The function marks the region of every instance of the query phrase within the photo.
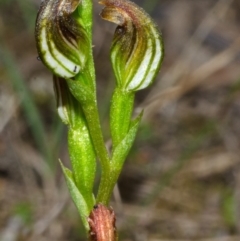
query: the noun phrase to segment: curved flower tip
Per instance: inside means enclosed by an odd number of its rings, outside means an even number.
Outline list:
[[[156,26],[148,14],[142,9],[135,4],[127,0],[103,0],[99,2],[105,6],[101,13],[102,18],[117,24],[118,26],[115,32],[111,49],[111,60],[117,81],[117,82],[120,87],[130,91],[136,91],[145,88],[150,85],[158,72],[159,72],[161,63],[163,58],[163,43],[161,35]]]
[[[71,16],[82,0],[43,0],[39,10],[36,22],[35,34],[38,53],[41,60],[55,75],[65,78],[70,78],[76,75],[84,66],[89,47],[88,38],[83,27]]]

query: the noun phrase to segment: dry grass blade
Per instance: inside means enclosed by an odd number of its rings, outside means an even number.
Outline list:
[[[218,54],[214,56],[195,70],[194,70],[192,74],[192,78],[197,81],[192,85],[197,85],[198,83],[203,81],[219,70],[230,64],[240,53],[240,37],[238,37],[227,49]]]

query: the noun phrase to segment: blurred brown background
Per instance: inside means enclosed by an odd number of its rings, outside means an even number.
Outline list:
[[[133,148],[129,156],[119,181],[119,189],[115,190],[111,204],[117,213],[120,241],[168,241],[172,240],[185,241],[240,241],[240,73],[240,0],[134,0],[149,12],[162,31],[165,44],[165,57],[161,71],[152,87],[137,94],[136,103],[136,113],[145,108],[144,118]],[[56,113],[51,76],[48,70],[38,61],[34,40],[34,24],[40,0],[0,0],[0,241],[35,241],[70,241],[85,240],[77,212],[69,197],[58,162],[59,157],[69,166],[67,150],[67,131],[65,126],[60,122]],[[108,119],[109,101],[114,85],[114,79],[109,59],[109,50],[115,26],[100,19],[99,14],[101,7],[94,0],[94,50],[96,66],[99,105],[106,142],[109,138]]]

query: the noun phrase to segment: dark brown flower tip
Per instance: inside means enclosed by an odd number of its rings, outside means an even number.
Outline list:
[[[115,225],[115,214],[113,210],[101,204],[96,204],[98,205],[95,205],[88,218],[88,222],[90,227],[89,236],[90,240],[93,241],[116,241],[117,237]]]
[[[76,75],[83,67],[86,61],[89,46],[87,34],[81,24],[72,17],[72,15],[82,0],[43,0],[39,10],[36,22],[35,34],[37,47],[39,56],[44,64],[56,75],[65,78],[70,78]]]
[[[118,25],[118,26],[115,32],[111,49],[111,60],[117,81],[118,85],[124,89],[135,91],[149,86],[152,82],[159,70],[163,57],[163,44],[161,35],[156,26],[148,14],[134,3],[127,0],[103,0],[99,2],[106,7],[102,10],[101,17]]]

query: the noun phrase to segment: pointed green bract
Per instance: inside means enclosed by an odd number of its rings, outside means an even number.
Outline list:
[[[161,35],[156,26],[148,14],[142,9],[132,2],[125,0],[102,0],[100,3],[106,6],[102,11],[101,15],[103,19],[116,23],[118,26],[115,32],[111,49],[111,60],[118,86],[129,91],[136,91],[145,88],[151,84],[159,71],[163,56],[163,44]]]
[[[128,132],[126,135],[114,150],[113,153],[111,160],[111,167],[110,165],[111,171],[111,190],[113,190],[114,186],[117,181],[121,171],[124,163],[129,152],[132,146],[136,136],[137,132],[142,116],[143,113],[140,113],[138,117],[134,120],[132,122]]]
[[[63,165],[60,160],[60,162],[66,181],[67,185],[73,201],[75,204],[81,217],[83,223],[86,230],[89,230],[89,226],[87,222],[87,218],[91,211],[91,210],[88,206],[83,196],[76,186],[73,176],[71,171],[65,167]],[[94,199],[92,202],[94,203]]]
[[[136,135],[143,113],[142,111],[136,119],[132,121],[131,125],[127,134],[124,138],[115,149],[111,160],[111,169],[113,170],[120,171],[122,168],[122,166],[132,146],[135,139]]]
[[[74,76],[84,68],[89,52],[89,40],[86,32],[83,26],[73,18],[72,14],[81,2],[80,0],[45,0],[41,3],[36,22],[35,35],[39,57],[44,64],[57,76],[65,78],[70,78]]]

